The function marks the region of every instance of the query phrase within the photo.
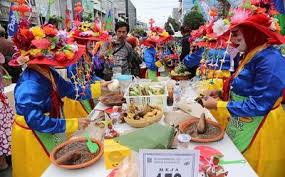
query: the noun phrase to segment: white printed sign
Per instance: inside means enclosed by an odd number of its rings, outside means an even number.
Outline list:
[[[139,155],[140,167],[140,177],[198,177],[199,157],[199,151],[189,150],[141,150]]]

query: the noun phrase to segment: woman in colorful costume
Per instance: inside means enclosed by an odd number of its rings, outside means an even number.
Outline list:
[[[158,57],[160,57],[157,49],[158,45],[165,45],[168,41],[172,39],[168,32],[165,31],[165,30],[158,27],[151,27],[151,32],[146,40],[143,41],[142,44],[143,45],[147,47],[144,52],[144,57],[143,55],[144,61],[148,69],[147,70],[147,77],[145,78],[148,78],[152,80],[157,80],[157,76],[159,76],[158,71],[158,69],[162,67],[163,66],[162,61],[158,60],[161,59]],[[163,53],[159,54],[162,56]]]
[[[282,97],[285,87],[285,58],[281,55],[280,50],[274,47],[275,44],[279,45],[285,42],[285,38],[278,33],[273,31],[279,28],[275,21],[265,14],[255,13],[247,9],[243,9],[239,8],[232,14],[236,14],[231,19],[231,24],[230,28],[232,45],[237,48],[240,52],[244,52],[244,56],[241,61],[237,70],[226,83],[223,90],[223,98],[229,101],[218,101],[212,97],[217,97],[217,91],[211,92],[210,97],[206,97],[203,101],[204,106],[209,109],[214,109],[225,114],[229,119],[226,131],[236,146],[242,153],[260,177],[271,177],[284,176],[285,172],[284,163],[285,165],[285,151],[284,147],[285,143],[281,140],[285,132],[284,123],[285,125],[285,111],[281,105]],[[261,9],[257,8],[256,12]]]
[[[156,65],[156,58],[157,54],[156,47],[156,43],[151,41],[145,41],[143,45],[144,45],[148,47],[144,50],[144,54],[143,58],[145,63],[147,67],[147,71],[146,73],[147,77],[146,78],[156,81],[157,79],[157,70],[159,66],[160,65]]]
[[[62,110],[62,103],[61,98],[67,97],[74,99],[78,96],[76,93],[77,89],[82,90],[78,87],[76,88],[72,83],[66,81],[55,71],[54,66],[63,67],[73,64],[81,57],[84,51],[84,46],[80,46],[75,43],[69,43],[68,34],[64,31],[59,31],[52,25],[37,26],[29,28],[27,22],[22,21],[16,34],[13,39],[14,44],[18,50],[9,63],[12,66],[16,66],[27,65],[18,82],[15,88],[15,98],[16,116],[12,131],[12,153],[13,177],[38,177],[50,166],[49,154],[55,146],[66,140],[66,134],[70,134],[74,132],[78,129],[82,129],[88,125],[90,121],[86,119],[78,119],[78,116],[71,119],[65,119]],[[88,99],[92,95],[88,95],[80,96],[76,99]]]
[[[95,27],[98,25],[91,23],[81,22],[79,26],[71,33],[76,42],[82,45],[86,45],[86,50],[80,60],[75,64],[71,65],[67,67],[67,76],[75,85],[79,85],[84,88],[88,88],[91,87],[92,93],[91,91],[92,98],[85,100],[75,100],[68,98],[64,98],[64,111],[65,117],[69,118],[76,117],[84,117],[88,116],[95,106],[94,100],[101,96],[101,87],[107,86],[111,82],[105,82],[104,80],[97,76],[97,72],[102,72],[104,61],[99,58],[99,52],[98,52],[103,41],[107,41],[109,39],[109,35],[105,32],[101,31],[99,27]],[[89,88],[78,94],[88,94]]]

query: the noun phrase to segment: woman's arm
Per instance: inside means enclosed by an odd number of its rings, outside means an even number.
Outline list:
[[[282,65],[284,66],[284,62],[282,63],[280,57],[282,56],[273,54],[266,58],[261,56],[256,59],[256,63],[254,65],[255,77],[253,83],[252,94],[246,100],[242,101],[218,102],[218,107],[222,108],[226,106],[230,114],[233,116],[245,117],[264,116],[269,113],[269,112],[274,106],[274,105],[279,98],[282,97],[282,92],[284,88],[284,79],[285,75],[284,68],[282,70]]]
[[[23,82],[16,88],[15,95],[17,113],[25,117],[26,122],[31,129],[44,133],[54,133],[73,132],[78,129],[78,119],[70,119],[66,120],[61,118],[55,118],[45,115],[43,111],[47,111],[51,105],[43,105],[50,95],[47,91],[42,84],[29,80]]]

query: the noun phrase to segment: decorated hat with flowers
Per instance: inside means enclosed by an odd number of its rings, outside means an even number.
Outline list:
[[[191,33],[191,37],[189,38],[189,42],[194,46],[210,48],[225,48],[227,39],[225,36],[219,36],[214,33],[213,28],[214,21],[211,21],[199,27],[197,30],[193,30]]]
[[[153,26],[153,23],[151,23],[150,32],[148,35],[148,38],[143,41],[142,42],[143,45],[148,46],[154,46],[156,44],[165,44],[172,40],[173,38],[166,30],[156,26]]]
[[[71,33],[75,40],[83,40],[100,41],[107,41],[111,38],[110,37],[107,31],[103,31],[101,28],[99,23],[81,22],[79,22],[81,23],[77,26],[75,28]]]
[[[278,13],[274,8],[271,1],[261,1],[263,0],[258,1],[246,2],[239,7],[232,10],[230,20],[230,25],[227,20],[219,20],[214,23],[213,27],[213,31],[219,36],[224,35],[228,35],[229,31],[233,30],[234,28],[242,26],[257,30],[265,35],[270,43],[279,44],[285,43],[285,38],[280,33],[280,27],[277,19],[272,17]]]
[[[9,63],[9,65],[14,66],[19,66],[25,64],[41,64],[53,66],[67,66],[76,63],[81,56],[83,55],[85,47],[73,42],[69,42],[71,41],[66,31],[61,31],[57,30],[55,26],[48,24],[41,26],[37,26],[29,28],[28,21],[21,21],[17,32],[13,38],[13,41],[17,52],[14,54],[12,59]]]

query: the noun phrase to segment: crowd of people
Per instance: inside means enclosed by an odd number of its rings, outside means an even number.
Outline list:
[[[176,39],[163,29],[152,25],[147,36],[131,36],[128,23],[118,21],[115,26],[115,35],[111,36],[108,32],[104,31],[98,23],[80,22],[69,32],[57,29],[55,25],[48,23],[41,26],[30,27],[26,21],[21,21],[18,31],[13,40],[5,39],[5,30],[0,26],[0,54],[1,62],[16,84],[14,95],[16,112],[13,112],[3,91],[4,86],[1,81],[0,108],[0,171],[9,167],[5,157],[12,155],[13,177],[39,177],[50,164],[49,154],[54,147],[68,138],[70,134],[79,129],[83,129],[89,125],[91,121],[86,118],[96,105],[96,100],[101,94],[102,89],[106,89],[113,79],[120,75],[131,75],[157,81],[159,76],[167,76],[179,63],[183,63],[191,73],[189,79],[196,77],[211,86],[216,82],[222,82],[214,90],[204,85],[202,104],[206,108],[212,111],[216,119],[223,126],[233,142],[259,176],[265,177],[274,176],[284,176],[285,151],[281,140],[285,130],[282,126],[285,122],[285,112],[282,104],[285,87],[285,59],[281,51],[281,45],[285,43],[285,37],[278,32],[278,25],[269,12],[273,9],[265,8],[259,4],[253,4],[254,8],[250,9],[238,8],[230,19],[230,24],[224,20],[213,18],[198,29],[189,29],[185,26],[181,27],[182,38],[180,42],[182,46],[180,50]],[[57,68],[66,68],[67,74],[67,80],[57,73]]]

